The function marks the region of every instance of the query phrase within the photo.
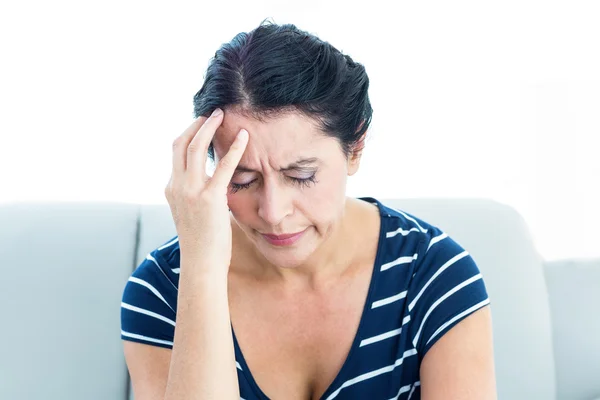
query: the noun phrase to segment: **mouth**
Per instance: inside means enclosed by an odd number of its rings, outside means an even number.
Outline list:
[[[261,236],[269,243],[276,246],[288,246],[293,244],[299,240],[303,235],[306,231],[306,229],[299,232],[287,234],[273,235],[275,234],[265,234],[261,233]]]

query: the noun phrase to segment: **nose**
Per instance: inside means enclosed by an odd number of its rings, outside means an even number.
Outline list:
[[[271,226],[278,226],[285,218],[287,216],[293,214],[293,205],[288,193],[286,194],[285,188],[279,189],[276,184],[266,183],[263,186],[258,204],[258,215]]]

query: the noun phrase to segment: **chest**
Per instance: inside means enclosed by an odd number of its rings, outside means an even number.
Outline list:
[[[291,295],[275,289],[248,284],[237,284],[231,279],[229,294],[231,322],[240,348],[250,373],[261,390],[272,400],[287,399],[296,400],[319,399],[338,374],[348,355],[356,335],[363,312],[371,278],[372,266],[364,268],[356,276],[341,280],[324,292],[314,293],[306,291]]]

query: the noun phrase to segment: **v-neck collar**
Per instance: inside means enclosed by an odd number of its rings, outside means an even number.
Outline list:
[[[362,335],[363,326],[370,309],[370,305],[372,302],[372,296],[375,287],[378,274],[382,249],[385,239],[385,231],[384,226],[386,214],[382,208],[383,206],[377,199],[370,197],[358,197],[358,199],[374,204],[379,208],[380,220],[378,244],[367,295],[363,308],[360,321],[349,352],[342,366],[334,379],[320,398],[319,400],[325,400],[339,387],[341,387],[346,374],[352,365],[353,359],[353,355],[360,344]],[[241,366],[241,372],[246,378],[252,388],[255,395],[261,400],[271,400],[260,388],[256,382],[247,364],[234,332],[233,326],[230,322],[236,357],[236,362]]]

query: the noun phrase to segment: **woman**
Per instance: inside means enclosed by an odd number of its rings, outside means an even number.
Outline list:
[[[490,303],[477,266],[469,254],[440,229],[402,211],[393,209],[372,198],[353,199],[345,196],[346,178],[357,172],[372,112],[367,92],[369,83],[365,68],[327,43],[291,25],[262,24],[249,34],[241,33],[217,52],[208,69],[203,86],[194,98],[195,122],[174,142],[172,176],[165,190],[178,235],[150,253],[135,271],[124,289],[121,315],[124,350],[136,400],[163,399],[437,399],[495,399]],[[206,155],[218,163],[212,178],[205,174]]]

